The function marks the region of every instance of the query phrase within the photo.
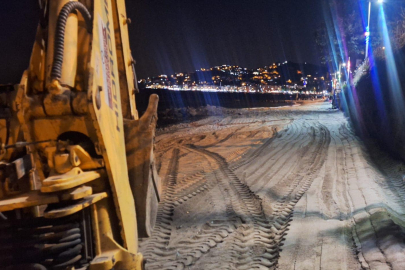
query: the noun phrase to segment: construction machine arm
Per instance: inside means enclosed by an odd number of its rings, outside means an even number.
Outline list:
[[[15,90],[7,94],[3,106],[10,113],[7,119],[0,124],[1,149],[0,174],[0,211],[7,219],[4,227],[17,233],[12,235],[26,246],[38,238],[42,247],[52,246],[54,241],[63,241],[72,230],[77,232],[70,243],[57,249],[44,248],[39,251],[41,255],[23,259],[17,254],[8,261],[9,266],[24,267],[37,264],[46,268],[77,269],[87,266],[91,269],[143,269],[143,257],[138,251],[138,237],[150,235],[155,220],[157,203],[160,196],[160,182],[154,167],[153,147],[157,117],[158,96],[151,96],[147,112],[139,119],[135,104],[136,83],[128,35],[128,21],[124,0],[40,0],[43,14],[40,20],[29,66]],[[46,237],[26,234],[26,231],[40,231],[45,227],[53,237]],[[11,251],[19,251],[13,245]],[[75,252],[67,252],[71,247]]]

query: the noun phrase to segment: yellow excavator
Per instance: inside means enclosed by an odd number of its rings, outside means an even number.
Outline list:
[[[28,69],[23,74],[20,82],[15,88],[0,88],[0,269],[84,269],[97,270],[144,269],[145,260],[138,250],[138,238],[150,236],[156,219],[157,207],[161,193],[161,182],[155,170],[153,152],[158,100],[156,94],[150,97],[148,108],[142,117],[138,116],[135,101],[137,86],[133,60],[129,44],[128,25],[132,22],[126,15],[125,0],[39,0],[41,13]]]

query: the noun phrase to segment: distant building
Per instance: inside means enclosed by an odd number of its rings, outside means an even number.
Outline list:
[[[316,89],[316,91],[330,90],[330,76],[326,68],[306,63],[302,64],[286,61],[282,62],[276,62],[266,66],[254,69],[250,69],[234,65],[224,65],[198,69],[194,72],[178,73],[169,76],[164,74],[144,80],[140,80],[140,88],[166,88],[171,89],[200,91],[198,90],[211,91],[266,92],[286,90],[305,91],[309,89]]]

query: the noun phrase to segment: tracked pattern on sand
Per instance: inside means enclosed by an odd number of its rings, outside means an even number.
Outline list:
[[[147,260],[146,269],[363,269],[405,269],[404,221],[405,211],[405,186],[397,170],[405,167],[382,154],[375,154],[372,159],[361,142],[350,130],[350,126],[340,112],[332,112],[323,104],[287,109],[244,111],[222,117],[212,117],[192,123],[175,126],[158,136],[156,149],[157,165],[164,184],[164,196],[159,205],[157,223],[152,237],[141,240],[140,249]]]

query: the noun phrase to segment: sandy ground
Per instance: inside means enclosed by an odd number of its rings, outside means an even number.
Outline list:
[[[176,125],[159,131],[156,141],[156,158],[159,174],[163,180],[165,194],[159,206],[157,223],[152,237],[141,240],[141,251],[147,259],[147,269],[405,269],[405,221],[405,187],[402,177],[405,167],[401,162],[392,159],[375,147],[366,147],[354,134],[348,122],[341,112],[330,110],[331,105],[327,103],[317,103],[297,107],[248,109],[228,111],[222,116],[214,116],[195,122]]]

